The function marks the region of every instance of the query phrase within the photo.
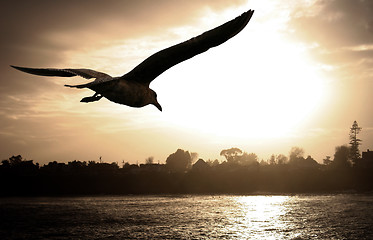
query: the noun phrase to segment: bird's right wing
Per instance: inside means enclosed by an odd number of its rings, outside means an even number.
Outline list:
[[[247,24],[251,18],[254,12],[253,10],[249,10],[236,18],[226,23],[189,40],[162,50],[149,57],[128,73],[122,76],[121,78],[131,81],[136,81],[147,85],[158,76],[166,70],[179,63],[206,51],[210,48],[218,46],[234,36],[242,30]]]
[[[79,76],[85,78],[85,79],[98,78],[111,78],[109,75],[104,73],[89,69],[67,69],[45,68],[30,68],[14,66],[10,66],[18,70],[31,74],[45,76],[49,76],[68,77]]]

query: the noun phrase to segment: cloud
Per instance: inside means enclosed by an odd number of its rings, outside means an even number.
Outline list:
[[[296,29],[297,35],[302,37],[308,41],[312,42],[316,42],[328,48],[339,48],[349,46],[355,46],[373,43],[373,2],[366,0],[318,0],[309,9],[297,9],[291,25]]]
[[[373,67],[373,53],[372,49],[373,43],[373,2],[366,0],[318,0],[313,4],[306,8],[299,8],[294,11],[290,22],[290,26],[294,31],[294,35],[297,39],[305,42],[312,47],[313,55],[326,64],[341,67],[348,68],[348,72],[360,73],[365,72],[367,68]]]
[[[196,15],[200,13],[199,9],[210,8],[218,11],[226,7],[231,7],[238,3],[242,3],[242,0],[238,1],[210,1],[178,1],[163,0],[155,1],[144,0],[136,1],[119,1],[115,0],[101,1],[96,0],[88,1],[53,1],[37,0],[32,2],[28,1],[14,2],[10,1],[3,5],[1,9],[1,27],[3,36],[0,40],[1,45],[4,49],[9,48],[13,50],[24,50],[32,51],[33,46],[48,52],[50,50],[61,50],[67,47],[72,47],[76,44],[80,46],[91,43],[86,40],[102,40],[106,38],[125,37],[133,38],[145,33],[148,34],[155,30],[180,24],[193,19]],[[59,56],[58,52],[56,52],[54,58]],[[15,55],[25,57],[25,54]],[[11,50],[7,54],[12,55]],[[58,41],[57,37],[62,38]]]
[[[357,92],[359,86],[362,93],[364,88],[372,85],[370,80],[373,75],[372,68],[373,70],[373,2],[368,0],[318,0],[306,8],[297,8],[291,15],[291,20],[289,24],[295,39],[304,43],[309,47],[312,54],[316,59],[327,66],[331,66],[328,71],[339,81],[343,81],[349,88],[355,88]],[[358,85],[359,80],[365,82],[365,85]]]

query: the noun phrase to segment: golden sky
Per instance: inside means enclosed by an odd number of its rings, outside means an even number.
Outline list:
[[[95,160],[102,156],[103,161],[141,163],[150,156],[163,163],[168,155],[180,148],[198,153],[202,159],[221,159],[219,153],[224,148],[238,147],[247,152],[254,152],[262,159],[268,159],[271,154],[287,154],[292,146],[301,147],[319,162],[327,155],[333,156],[335,147],[347,143],[349,130],[355,119],[363,129],[359,137],[363,140],[362,151],[373,147],[373,118],[371,109],[373,85],[373,2],[360,0],[303,0],[299,1],[245,0],[227,1],[223,0],[189,1],[160,0],[116,1],[7,1],[0,9],[1,38],[0,81],[0,158],[5,159],[18,154],[43,164],[50,161]],[[11,69],[9,65],[30,67],[89,68],[116,76],[123,75],[153,53],[190,38],[232,19],[249,9],[255,9],[254,15],[245,29],[229,41],[170,69],[153,81],[150,87],[158,93],[158,99],[163,108],[161,113],[153,106],[136,109],[112,103],[105,99],[87,104],[79,102],[81,98],[93,95],[89,90],[68,89],[62,85],[87,82],[80,78],[55,78],[30,75]]]

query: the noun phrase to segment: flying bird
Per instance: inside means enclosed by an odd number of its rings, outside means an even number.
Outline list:
[[[221,25],[198,36],[160,51],[150,56],[129,72],[122,76],[118,77],[112,77],[108,74],[89,69],[80,69],[32,68],[10,66],[18,70],[35,75],[67,77],[79,76],[88,79],[94,78],[95,80],[86,84],[74,85],[65,85],[66,87],[77,88],[88,88],[95,92],[93,96],[81,98],[81,102],[92,102],[97,101],[104,97],[113,102],[133,107],[141,107],[152,104],[162,112],[162,106],[158,103],[156,92],[149,88],[150,83],[163,72],[177,64],[193,57],[225,42],[241,31],[247,24],[255,11],[249,10],[236,18]]]

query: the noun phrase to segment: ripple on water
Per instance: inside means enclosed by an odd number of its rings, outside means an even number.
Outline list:
[[[54,198],[6,198],[0,199],[0,239],[69,239],[73,238],[88,239],[186,239],[358,239],[373,239],[373,211],[371,207],[373,202],[373,195],[342,195],[254,196],[231,196],[227,195],[205,196],[145,196]]]

